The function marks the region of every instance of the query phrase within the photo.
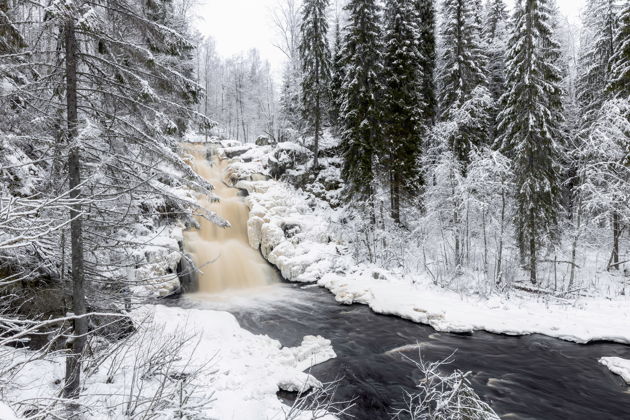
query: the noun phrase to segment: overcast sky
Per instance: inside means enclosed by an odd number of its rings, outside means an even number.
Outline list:
[[[263,58],[268,59],[272,64],[276,72],[284,61],[283,54],[273,45],[276,34],[271,20],[271,11],[279,0],[199,0],[203,3],[199,8],[199,18],[196,23],[197,28],[205,35],[210,35],[216,40],[216,44],[219,54],[228,57],[253,48],[258,48]],[[562,13],[566,15],[573,21],[577,20],[585,0],[558,0]],[[507,0],[508,5],[514,0]],[[331,4],[335,4],[335,0],[331,0]]]

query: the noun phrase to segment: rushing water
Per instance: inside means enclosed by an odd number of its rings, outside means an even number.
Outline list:
[[[455,351],[453,363],[444,369],[472,371],[471,381],[476,391],[504,419],[583,419],[587,420],[630,419],[630,393],[623,381],[596,361],[603,356],[616,356],[630,358],[630,347],[611,343],[576,344],[540,335],[513,337],[479,332],[469,335],[438,333],[430,327],[394,317],[375,314],[365,305],[342,306],[335,302],[329,292],[319,288],[303,289],[295,285],[281,284],[251,293],[213,301],[185,297],[178,302],[180,306],[228,310],[235,315],[243,327],[255,333],[266,334],[288,346],[299,345],[303,335],[320,335],[331,340],[338,357],[313,368],[310,372],[321,380],[330,381],[340,377],[341,381],[336,396],[340,401],[356,397],[355,419],[364,420],[391,419],[390,413],[403,404],[403,390],[411,391],[419,379],[419,373],[405,356],[416,360],[420,350],[424,360],[433,361],[444,359]]]
[[[197,217],[201,228],[185,232],[184,242],[186,250],[192,257],[196,265],[202,271],[199,275],[199,291],[203,293],[213,293],[231,289],[242,289],[267,285],[276,279],[276,273],[256,250],[249,246],[247,232],[248,209],[237,189],[228,187],[223,181],[223,176],[227,163],[214,156],[211,160],[207,160],[207,148],[202,145],[188,145],[187,150],[193,157],[191,165],[195,171],[215,187],[214,193],[220,198],[220,202],[212,202],[204,197],[199,197],[199,202],[203,207],[216,213],[231,224],[231,228],[222,228],[203,218]]]
[[[184,297],[170,303],[185,307],[228,310],[236,316],[243,327],[255,333],[267,334],[287,346],[299,345],[304,335],[320,335],[331,340],[338,357],[313,368],[311,373],[323,381],[341,380],[336,395],[339,400],[357,399],[352,414],[359,420],[389,419],[393,411],[403,405],[403,391],[412,392],[420,374],[408,359],[421,357],[430,361],[442,360],[454,352],[454,362],[444,368],[472,372],[471,380],[474,388],[504,419],[630,419],[630,394],[626,385],[596,361],[603,356],[630,357],[630,347],[609,343],[579,345],[539,335],[511,337],[480,332],[469,335],[438,333],[430,327],[389,316],[378,315],[362,305],[340,306],[327,291],[317,288],[302,288],[284,283],[273,284],[275,273],[258,252],[249,247],[247,239],[247,208],[236,191],[222,183],[224,164],[216,158],[208,163],[204,146],[190,146],[194,156],[193,169],[215,185],[220,204],[201,200],[202,204],[225,218],[232,224],[232,228],[222,229],[200,219],[201,229],[185,233],[185,246],[203,272],[200,278],[200,293]]]

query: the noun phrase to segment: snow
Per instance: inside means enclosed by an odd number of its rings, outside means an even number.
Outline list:
[[[122,344],[115,343],[106,349],[122,346],[116,357],[105,359],[100,366],[87,375],[79,402],[91,407],[86,419],[121,418],[132,388],[134,394],[150,400],[157,391],[163,379],[161,375],[151,375],[143,370],[146,365],[159,364],[159,370],[168,365],[168,377],[185,377],[199,371],[190,384],[191,397],[189,403],[191,407],[202,407],[197,414],[198,418],[213,418],[231,420],[282,419],[288,408],[281,403],[275,394],[280,390],[299,391],[321,386],[320,382],[305,371],[314,365],[336,357],[329,340],[316,336],[306,336],[299,347],[283,347],[280,342],[263,335],[256,335],[241,328],[234,316],[227,312],[210,310],[188,309],[148,305],[134,311],[131,318],[141,327],[131,340]],[[59,355],[27,363],[6,392],[7,402],[15,408],[26,408],[20,402],[44,401],[59,393],[64,371],[64,357]],[[169,343],[185,342],[185,346],[178,348],[173,359],[146,357],[157,349],[168,348]],[[31,357],[31,351],[12,349],[15,359]],[[171,418],[175,405],[163,407],[161,418]],[[10,409],[0,403],[0,419],[11,418],[2,414]]]
[[[612,372],[622,377],[625,382],[630,385],[630,360],[617,357],[603,357],[599,359],[599,363],[605,366]]]
[[[14,411],[6,404],[0,401],[0,419],[5,420],[17,420],[19,419],[16,415]]]
[[[252,174],[264,164],[266,150],[258,150],[259,156],[248,162],[236,160],[229,166],[229,183],[248,191],[247,203],[250,209],[248,228],[251,246],[260,249],[264,257],[279,269],[285,279],[296,282],[315,282],[331,291],[338,302],[345,304],[359,303],[368,305],[374,312],[394,315],[431,326],[439,331],[468,332],[483,330],[494,333],[520,335],[539,333],[580,344],[598,339],[630,344],[630,306],[627,297],[610,298],[582,296],[570,300],[544,295],[539,296],[515,291],[510,294],[492,294],[487,298],[479,295],[458,293],[435,285],[427,275],[394,273],[375,266],[356,263],[348,253],[345,244],[333,237],[334,210],[308,195],[291,187],[285,183],[269,179],[253,181]],[[257,149],[251,148],[249,152],[252,158]]]

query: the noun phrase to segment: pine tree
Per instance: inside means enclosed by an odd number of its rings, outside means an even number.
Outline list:
[[[442,9],[443,19],[442,30],[443,54],[439,79],[440,83],[440,115],[443,120],[448,119],[450,111],[460,105],[467,100],[471,92],[479,85],[485,85],[486,81],[484,74],[484,59],[479,37],[479,29],[476,23],[474,3],[464,0],[445,0]]]
[[[588,132],[606,98],[605,92],[610,76],[611,59],[616,50],[615,39],[615,32],[617,24],[617,17],[615,0],[588,0],[584,14],[584,33],[579,60],[579,71],[577,83],[577,100],[580,110],[580,119],[579,128],[582,137],[588,136]]]
[[[308,124],[308,132],[312,133],[314,137],[313,151],[314,155],[313,165],[314,169],[318,169],[319,141],[322,132],[323,121],[326,115],[325,110],[329,100],[329,86],[331,74],[330,52],[328,42],[328,25],[326,15],[326,10],[329,4],[329,0],[306,0],[302,8],[301,41],[299,47],[300,56],[302,67],[302,109],[304,117]]]
[[[417,64],[421,60],[417,42],[419,35],[416,12],[410,0],[387,0],[386,5],[386,30],[385,34],[383,112],[385,143],[385,165],[389,173],[391,214],[395,222],[400,223],[400,200],[417,192],[422,183],[418,161],[421,151],[424,99],[420,96],[422,92],[422,76]]]
[[[343,100],[341,117],[343,126],[341,137],[341,144],[344,160],[342,176],[347,185],[348,199],[359,196],[368,198],[368,205],[373,206],[374,161],[382,140],[380,96],[382,89],[380,78],[381,70],[381,51],[382,35],[380,27],[380,8],[378,0],[351,0],[345,7],[349,15],[349,21],[345,31],[345,37],[343,58],[345,71],[342,89]]]
[[[616,51],[614,55],[611,59],[611,74],[608,89],[615,97],[626,99],[630,98],[630,4],[626,4],[621,15],[618,29],[615,38]]]
[[[514,163],[517,209],[515,220],[518,244],[523,262],[527,259],[530,280],[534,285],[537,281],[537,264],[541,246],[549,239],[554,239],[558,216],[560,195],[558,174],[559,148],[557,141],[561,133],[562,123],[562,91],[559,85],[561,79],[556,62],[560,55],[559,46],[554,39],[551,27],[552,23],[550,0],[522,0],[517,3],[514,15],[514,31],[510,42],[511,48],[508,55],[507,72],[507,83],[510,90],[503,96],[503,109],[499,116],[500,141],[504,152]]]
[[[435,11],[433,0],[415,0],[416,13],[419,27],[418,45],[419,53],[418,57],[419,61],[418,65],[420,75],[422,79],[421,90],[421,95],[424,100],[424,106],[422,118],[430,126],[436,118],[437,108],[436,89],[434,80],[436,61]]]

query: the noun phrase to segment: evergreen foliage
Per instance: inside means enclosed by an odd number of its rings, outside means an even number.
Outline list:
[[[579,71],[577,83],[577,101],[580,108],[580,130],[585,132],[582,136],[588,136],[587,132],[597,115],[606,97],[605,92],[610,75],[611,60],[616,50],[615,41],[615,32],[617,24],[616,2],[612,0],[588,0],[584,15],[584,34],[579,61]]]
[[[545,0],[522,0],[517,3],[514,15],[514,31],[511,39],[507,65],[507,80],[509,89],[503,98],[503,108],[499,116],[500,141],[502,149],[514,162],[517,209],[515,220],[517,239],[523,263],[526,259],[531,283],[537,283],[537,264],[542,245],[557,237],[557,227],[560,202],[558,156],[560,152],[559,141],[562,128],[562,91],[559,85],[561,78],[556,62],[559,56],[559,45],[553,38],[551,1]]]
[[[333,50],[332,54],[330,90],[331,94],[330,113],[330,118],[333,128],[337,134],[339,134],[341,121],[340,121],[342,102],[342,97],[341,93],[344,76],[343,55],[343,42],[340,23],[338,17],[335,23],[335,36]]]
[[[314,135],[314,159],[313,164],[314,168],[318,168],[319,142],[329,100],[329,86],[331,74],[330,52],[328,42],[328,24],[326,16],[326,10],[329,4],[329,0],[306,0],[302,9],[301,39],[299,47],[300,59],[302,66],[302,108],[304,119],[308,123],[307,133]]]
[[[626,4],[619,20],[619,27],[616,34],[614,43],[616,47],[616,51],[614,55],[611,59],[611,75],[608,89],[616,97],[628,99],[630,96],[630,4]]]
[[[509,17],[504,0],[490,0],[487,5],[486,18],[484,29],[484,41],[486,45],[488,58],[487,65],[487,70],[488,88],[492,94],[494,100],[498,102],[501,97],[505,92],[506,88],[505,83],[505,66],[507,47],[507,41],[509,36],[507,27]]]
[[[415,0],[416,13],[418,21],[419,30],[418,35],[419,65],[418,63],[420,77],[422,78],[421,89],[421,96],[423,99],[423,113],[422,118],[429,126],[434,122],[438,108],[436,94],[436,88],[434,80],[436,63],[435,9],[433,0]]]
[[[440,85],[440,114],[442,119],[448,119],[452,109],[457,107],[467,100],[472,91],[479,85],[486,85],[484,70],[485,61],[480,38],[480,29],[477,25],[475,3],[463,0],[445,0],[442,8],[443,21],[441,30],[443,49],[441,68],[439,79]]]
[[[349,15],[349,21],[345,31],[345,37],[343,57],[344,67],[344,77],[342,90],[343,100],[341,111],[342,126],[341,144],[344,161],[342,176],[347,185],[348,199],[359,197],[371,199],[373,195],[374,165],[382,140],[381,115],[381,105],[382,33],[380,25],[381,9],[377,0],[351,0],[345,8]]]
[[[400,202],[402,197],[409,197],[418,192],[422,182],[419,165],[422,143],[423,111],[426,107],[422,93],[423,78],[417,63],[421,61],[417,40],[420,40],[417,15],[412,2],[408,0],[388,0],[386,4],[386,23],[383,79],[384,83],[383,106],[385,165],[389,174],[391,214],[394,221],[400,222]]]

